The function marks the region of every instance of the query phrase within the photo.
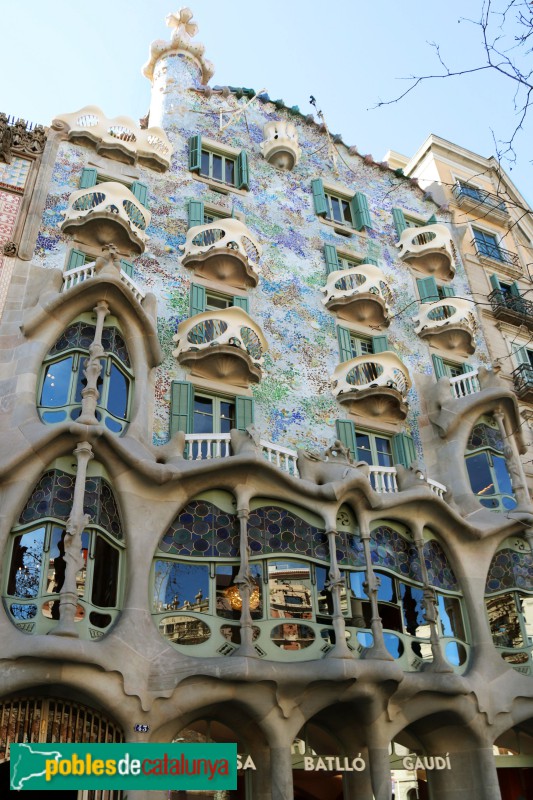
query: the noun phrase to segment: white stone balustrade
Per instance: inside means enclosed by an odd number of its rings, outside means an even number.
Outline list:
[[[400,251],[399,258],[414,268],[428,274],[432,274],[443,280],[451,280],[455,273],[455,269],[451,236],[449,230],[445,225],[438,223],[417,228],[411,227],[404,229],[397,245]]]
[[[333,393],[338,401],[349,406],[352,412],[368,416],[380,417],[387,421],[400,421],[406,418],[408,408],[406,400],[407,393],[411,386],[411,382],[408,371],[396,354],[390,351],[363,355],[337,365],[331,379]]]
[[[195,270],[195,273],[209,279],[226,282],[233,286],[244,288],[257,285],[259,276],[258,262],[262,251],[261,247],[244,223],[234,218],[216,220],[212,223],[191,227],[187,233],[185,244],[180,247],[183,251],[182,266]]]
[[[150,224],[151,214],[139,201],[127,187],[118,182],[110,181],[87,188],[77,190],[70,195],[67,209],[62,213],[65,218],[60,226],[63,233],[75,234],[78,241],[92,245],[113,242],[119,251],[135,250],[138,254],[143,252],[147,238],[146,230]]]
[[[370,464],[369,469],[369,476],[372,487],[377,493],[394,493],[398,491],[397,479],[396,477],[397,473],[395,467],[374,466]]]
[[[346,270],[339,270],[332,272],[328,275],[326,285],[322,290],[325,296],[322,301],[325,306],[342,318],[371,325],[389,324],[390,304],[392,300],[392,293],[383,273],[379,267],[371,264],[361,264]]]
[[[298,142],[298,133],[293,122],[281,120],[273,120],[266,123],[263,130],[264,136],[264,140],[260,144],[260,148],[265,160],[280,170],[290,170],[297,164],[301,154],[301,149]]]
[[[67,291],[78,284],[83,282],[95,276],[95,262],[91,262],[79,267],[63,272],[63,283],[62,292]],[[120,273],[120,279],[128,288],[133,294],[136,300],[141,303],[145,297],[145,293],[128,274],[121,270]]]
[[[158,171],[164,171],[169,168],[173,149],[164,130],[158,127],[143,129],[126,115],[108,119],[98,106],[88,105],[76,112],[59,115],[54,121],[55,128],[61,125],[68,127],[68,140],[88,140],[95,146],[96,152],[103,156],[123,162],[134,164],[138,162]]]
[[[472,355],[475,351],[475,340],[477,329],[477,320],[473,310],[473,303],[466,299],[450,297],[437,302],[421,304],[418,316],[414,318],[415,332],[423,338],[432,337],[439,345],[452,350],[462,350],[465,355]]]
[[[187,365],[194,374],[204,377],[224,379],[237,385],[246,385],[250,382],[259,382],[261,378],[264,353],[268,349],[268,345],[259,326],[244,310],[238,307],[232,307],[225,309],[203,312],[181,322],[173,339],[178,344],[173,354],[181,364]]]
[[[261,439],[260,444],[263,455],[268,462],[275,465],[283,471],[296,477],[300,477],[297,466],[297,459],[298,455],[296,451]]]
[[[452,394],[455,398],[459,398],[474,394],[480,391],[480,386],[477,369],[449,379]]]

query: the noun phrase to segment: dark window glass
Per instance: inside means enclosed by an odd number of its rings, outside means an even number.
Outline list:
[[[343,221],[347,224],[351,225],[353,224],[350,206],[349,202],[345,200],[342,200],[342,213]]]
[[[208,177],[209,175],[209,152],[202,150],[201,155],[201,175]]]
[[[220,433],[229,433],[230,429],[234,426],[234,404],[223,400],[220,404]]]
[[[212,175],[213,179],[222,181],[223,175],[222,171],[223,161],[222,157],[216,154],[212,154]]]
[[[337,221],[342,223],[343,221],[341,206],[340,200],[334,197],[331,197],[331,201],[332,213],[333,219]]]
[[[119,556],[117,549],[111,546],[103,536],[97,534],[96,538],[94,558],[92,594],[92,603],[97,606],[102,607],[114,607],[117,603],[117,591]]]
[[[225,164],[225,182],[229,185],[235,185],[235,162],[230,159],[226,159]]]
[[[48,366],[45,374],[41,396],[40,405],[48,407],[56,407],[65,405],[69,402],[70,386],[72,377],[73,357],[69,356]]]
[[[506,462],[504,456],[498,456],[493,454],[492,457],[494,467],[496,475],[496,481],[500,493],[509,494],[513,493],[510,476],[508,471]]]
[[[214,429],[213,422],[213,403],[212,399],[200,396],[194,398],[194,409],[193,432],[196,433],[212,433]]]
[[[495,490],[488,459],[487,453],[479,453],[466,458],[466,463],[472,490],[477,495],[487,496],[494,494]]]
[[[400,582],[400,589],[403,615],[405,630],[410,634],[414,636],[424,636],[429,634],[429,630],[424,632],[418,629],[426,624],[423,602],[423,593],[422,589],[413,587]]]
[[[126,419],[128,403],[128,381],[124,374],[117,368],[115,364],[112,364],[110,373],[108,394],[107,409],[110,413],[122,419]]]

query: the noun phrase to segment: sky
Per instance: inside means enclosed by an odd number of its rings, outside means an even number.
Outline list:
[[[399,103],[376,109],[378,101],[394,99],[410,84],[402,78],[442,71],[430,42],[436,42],[449,69],[477,67],[483,60],[479,29],[464,18],[479,18],[480,0],[448,0],[447,5],[419,0],[337,0],[327,3],[316,0],[271,0],[267,2],[195,0],[190,4],[200,31],[195,39],[205,44],[205,56],[216,65],[211,85],[228,85],[267,90],[272,99],[282,98],[288,106],[298,105],[303,114],[314,113],[308,97],[314,95],[331,132],[342,134],[344,142],[381,161],[388,149],[412,156],[431,132],[485,156],[496,154],[494,139],[508,139],[518,120],[513,104],[514,83],[493,71],[426,82]],[[74,3],[70,0],[26,0],[18,3],[0,0],[3,36],[0,51],[0,111],[47,125],[60,113],[73,112],[88,104],[99,105],[107,116],[127,115],[137,121],[149,108],[150,82],[140,73],[154,39],[170,39],[170,29],[165,26],[165,15],[178,9],[166,0],[93,0],[89,3]],[[533,202],[533,173],[530,124],[517,141],[517,164],[502,163],[524,196]]]

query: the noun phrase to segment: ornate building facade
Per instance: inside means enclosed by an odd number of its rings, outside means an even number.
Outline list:
[[[424,799],[531,800],[533,780],[533,516],[522,459],[528,443],[514,386],[495,371],[451,211],[400,169],[361,155],[312,117],[252,89],[209,85],[213,72],[187,8],[167,17],[172,40],[153,42],[144,72],[152,87],[150,112],[139,126],[127,117],[109,119],[94,105],[57,117],[48,130],[38,129],[35,155],[12,148],[14,126],[4,120],[0,214],[8,215],[12,197],[24,197],[9,230],[5,303],[0,332],[2,567],[0,742],[4,779],[13,741],[238,742],[239,788],[227,796],[249,800]],[[118,792],[80,793],[79,800],[118,800]],[[29,175],[23,196],[17,183],[22,169]]]

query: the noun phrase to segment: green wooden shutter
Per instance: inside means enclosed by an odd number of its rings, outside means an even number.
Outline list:
[[[525,364],[529,366],[531,365],[530,362],[527,347],[523,346],[524,347],[519,347],[512,352],[518,365],[522,365]]]
[[[394,224],[399,238],[404,230],[409,227],[406,221],[404,213],[402,209],[397,208],[393,208],[392,213]]]
[[[496,274],[491,274],[490,276],[490,280],[491,286],[493,290],[501,291],[501,286],[498,278]]]
[[[430,216],[430,218],[426,221],[425,225],[427,226],[437,224],[437,219],[435,215],[436,214],[434,214]]]
[[[192,419],[194,407],[194,385],[187,381],[172,381],[171,386],[170,432],[171,437],[177,431],[188,433],[192,433]]]
[[[364,227],[372,229],[372,223],[368,206],[368,202],[366,197],[362,192],[357,192],[350,202],[354,224],[354,227],[358,230],[362,230]]]
[[[372,339],[373,353],[375,354],[388,351],[390,349],[389,346],[387,336],[380,335],[378,336],[373,336]]]
[[[311,181],[315,213],[320,216],[326,216],[328,209],[324,188],[322,180],[319,178]]]
[[[337,325],[337,333],[339,348],[340,361],[345,362],[353,358],[351,340],[351,335],[350,330]]]
[[[122,258],[120,262],[121,266],[121,270],[125,273],[130,277],[133,278],[134,267],[132,263],[129,262]]]
[[[86,261],[86,254],[82,251],[76,249],[72,249],[69,254],[68,261],[66,266],[66,270],[75,269],[84,265]]]
[[[343,445],[349,449],[350,455],[353,460],[358,461],[357,452],[355,428],[354,423],[350,421],[336,420],[336,426],[337,438],[341,441]]]
[[[429,277],[416,280],[419,294],[421,302],[424,303],[434,302],[440,300],[436,281],[434,276]]]
[[[131,186],[130,189],[132,193],[139,201],[144,207],[148,208],[148,186],[144,183],[140,181],[134,181]]]
[[[233,306],[238,307],[242,309],[248,314],[249,308],[248,297],[237,296],[233,296]]]
[[[474,371],[474,367],[467,363],[465,363],[461,366],[463,366],[463,374]]]
[[[203,201],[190,199],[188,202],[188,228],[204,224],[204,205]]]
[[[437,379],[447,376],[443,358],[432,353],[432,358],[435,374]]]
[[[199,172],[201,169],[201,160],[202,140],[200,135],[196,135],[189,138],[189,170]]]
[[[97,184],[97,169],[93,168],[84,168],[82,171],[79,184],[79,188],[89,188]]]
[[[205,310],[206,296],[206,292],[205,287],[192,283],[190,289],[190,317],[201,313]]]
[[[245,431],[248,426],[254,424],[254,398],[240,396],[236,396],[235,401],[235,427],[241,431]]]
[[[517,283],[518,282],[513,282],[510,286],[510,291],[511,295],[515,297],[519,297],[521,296],[520,291],[520,289]]]
[[[444,298],[449,297],[455,297],[455,291],[453,287],[449,286],[442,286],[441,288],[441,292]]]
[[[379,264],[378,260],[370,257],[365,257],[364,262],[362,263],[371,264],[377,266],[379,266]]]
[[[407,468],[416,460],[416,451],[412,437],[404,433],[398,433],[392,437],[391,443],[392,447],[393,461],[395,465],[400,464]]]
[[[324,244],[324,254],[326,265],[326,272],[328,275],[332,272],[340,270],[340,265],[339,263],[337,251],[335,246],[330,244]]]
[[[246,151],[242,150],[237,157],[236,166],[236,174],[237,188],[242,189],[249,189],[249,174],[248,159]]]

